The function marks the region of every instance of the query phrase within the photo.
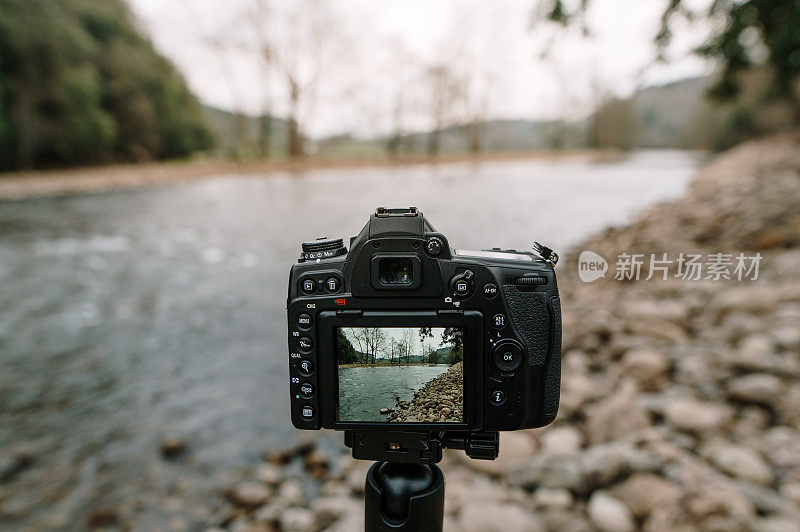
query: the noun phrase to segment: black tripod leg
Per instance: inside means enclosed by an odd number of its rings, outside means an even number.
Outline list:
[[[365,528],[366,532],[393,531],[440,532],[443,526],[444,504],[444,478],[440,468],[435,465],[429,465],[383,462],[377,462],[368,470],[365,487],[365,507],[366,511]]]

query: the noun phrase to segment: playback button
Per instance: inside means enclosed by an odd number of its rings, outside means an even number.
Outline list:
[[[315,415],[315,411],[312,405],[303,405],[300,412],[303,419],[308,420],[313,419]]]

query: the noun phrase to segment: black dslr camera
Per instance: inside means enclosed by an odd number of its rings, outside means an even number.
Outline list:
[[[473,458],[495,459],[498,452],[498,431],[540,427],[552,422],[558,411],[561,363],[561,327],[560,304],[554,271],[557,254],[548,248],[535,243],[535,253],[495,249],[479,251],[451,250],[446,237],[435,230],[417,209],[377,209],[358,236],[351,239],[349,253],[340,239],[322,239],[302,244],[302,256],[291,270],[287,300],[292,424],[298,429],[342,429],[355,458],[396,462],[435,463],[441,459],[442,448],[462,448]]]

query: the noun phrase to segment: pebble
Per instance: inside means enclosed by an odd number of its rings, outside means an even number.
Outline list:
[[[237,505],[249,507],[256,507],[262,505],[271,497],[272,493],[270,489],[261,482],[246,481],[236,486],[230,493],[231,500]]]
[[[543,524],[537,515],[516,505],[506,504],[488,504],[477,501],[462,508],[459,518],[457,530],[461,532],[544,532]]]
[[[270,462],[264,462],[256,469],[256,478],[260,481],[274,486],[280,483],[284,477],[284,473],[282,468]]]
[[[712,443],[702,452],[714,465],[724,472],[732,476],[764,485],[770,484],[773,480],[772,470],[760,454],[755,451],[744,446],[727,443]]]
[[[628,350],[623,357],[621,363],[624,372],[632,377],[640,383],[648,387],[652,386],[656,380],[665,374],[670,369],[670,363],[667,357],[660,351],[654,349],[642,348]]]
[[[729,381],[728,386],[728,393],[731,398],[741,401],[771,406],[775,406],[782,396],[784,386],[782,381],[778,376],[762,373],[756,373],[738,377]]]
[[[507,473],[507,483],[512,486],[517,486],[530,489],[539,487],[562,488],[572,491],[578,491],[582,488],[583,477],[579,460],[576,456],[553,454],[535,454],[530,460],[517,466]]]
[[[630,510],[634,517],[642,519],[648,516],[656,506],[673,504],[678,500],[682,493],[679,485],[651,473],[636,473],[614,488],[611,492],[622,501]]]
[[[287,508],[280,514],[280,524],[282,532],[312,532],[316,530],[316,526],[314,516],[311,510],[304,508]]]
[[[278,491],[279,496],[293,506],[302,506],[305,502],[305,496],[302,484],[299,479],[288,479],[282,483]]]
[[[729,426],[733,419],[734,415],[733,409],[725,404],[689,399],[673,399],[667,403],[664,413],[668,422],[677,429],[693,432],[699,432],[721,430]]]
[[[634,530],[634,523],[630,512],[626,506],[620,500],[601,490],[593,493],[587,506],[587,512],[592,523],[600,530],[604,532],[627,532]]]
[[[577,428],[566,425],[561,426],[553,426],[542,432],[540,436],[541,452],[556,454],[577,454],[583,444],[583,435]]]

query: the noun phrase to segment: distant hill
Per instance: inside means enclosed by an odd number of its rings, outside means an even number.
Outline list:
[[[259,154],[259,133],[266,124],[264,117],[239,114],[224,110],[204,104],[203,111],[214,132],[217,141],[214,150],[218,155],[231,156],[254,156]],[[269,146],[272,154],[282,154],[286,152],[287,138],[287,120],[272,116],[269,122],[270,140]]]
[[[624,148],[707,148],[708,140],[699,133],[702,129],[698,124],[711,108],[704,98],[704,91],[710,82],[708,78],[691,78],[657,86],[646,87],[637,91],[628,99],[614,101],[618,108],[629,114],[624,123],[629,130]],[[499,119],[480,123],[483,151],[520,151],[585,148],[589,145],[590,131],[595,115],[574,122],[515,119]],[[217,142],[216,150],[219,154],[249,156],[258,154],[258,134],[263,120],[258,117],[240,115],[205,105],[204,111],[216,134]],[[314,153],[354,156],[367,155],[383,152],[388,142],[387,137],[368,139],[342,134],[308,141],[308,149]],[[472,123],[451,126],[440,130],[440,147],[442,152],[468,152]],[[287,121],[273,116],[271,123],[272,132],[270,145],[272,155],[285,154],[287,142]],[[404,153],[425,153],[430,132],[415,132],[403,136],[399,142],[399,152]],[[613,122],[604,127],[611,130],[622,127]]]

